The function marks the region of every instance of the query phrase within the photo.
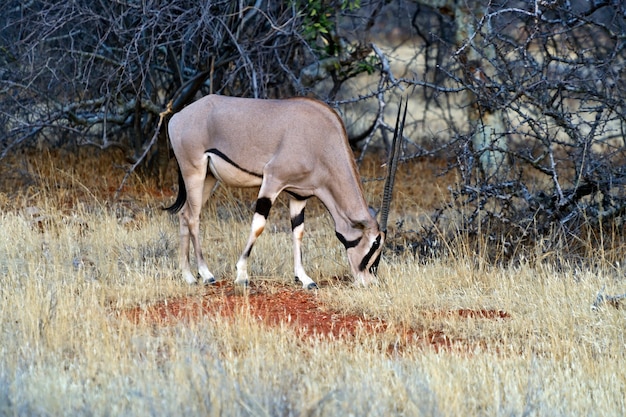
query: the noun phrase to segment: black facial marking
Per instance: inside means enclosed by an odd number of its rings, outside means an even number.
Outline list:
[[[366,255],[364,257],[359,265],[359,271],[364,271],[371,258],[380,246],[381,239],[381,235],[379,234],[373,243],[370,249]]]
[[[252,172],[240,166],[223,153],[217,149],[213,148],[206,150],[206,153],[210,153],[215,155],[219,157],[228,163],[232,165],[238,169],[246,173],[257,177],[262,178],[262,175],[254,172]]]
[[[357,246],[361,239],[361,237],[351,241],[347,241],[344,236],[340,233],[336,231],[336,235],[339,240],[344,246],[346,250],[353,247]]]
[[[369,270],[370,272],[371,273],[375,275],[377,274],[378,268],[381,258],[381,253],[379,253],[379,254],[375,260],[372,264]]]
[[[262,215],[266,220],[268,216],[271,208],[272,207],[272,203],[270,199],[266,197],[261,197],[257,200],[256,205],[255,212],[261,215]]]
[[[304,207],[301,212],[296,216],[292,218],[291,219],[291,224],[292,230],[301,225],[304,223]]]

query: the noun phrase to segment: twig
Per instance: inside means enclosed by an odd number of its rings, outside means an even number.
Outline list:
[[[605,287],[603,287],[598,293],[594,302],[591,307],[592,311],[598,311],[601,306],[605,304],[608,304],[612,306],[617,309],[619,309],[621,300],[626,299],[626,293],[618,295],[613,296],[604,294]]]
[[[370,132],[367,136],[364,143],[361,154],[357,161],[359,165],[362,161],[376,130],[380,127],[392,131],[393,129],[384,122],[384,115],[386,104],[384,96],[385,88],[385,84],[398,85],[398,81],[394,77],[391,71],[388,60],[380,49],[376,45],[372,43],[372,48],[378,56],[382,66],[377,92],[378,110],[374,124]]]
[[[397,84],[402,91],[402,87],[398,83],[393,74],[391,70],[389,61],[385,55],[376,44],[372,43],[371,46],[374,51],[379,58],[381,63],[382,69],[381,67],[381,72],[387,75],[392,84]]]

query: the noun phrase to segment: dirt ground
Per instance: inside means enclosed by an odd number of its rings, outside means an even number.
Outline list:
[[[360,332],[392,334],[394,341],[386,348],[389,353],[401,353],[408,344],[431,348],[437,351],[445,350],[470,351],[475,347],[475,342],[461,339],[452,339],[441,330],[407,328],[395,326],[391,327],[383,320],[341,313],[328,308],[319,300],[315,291],[305,291],[292,286],[282,286],[252,283],[246,290],[236,288],[232,282],[221,281],[214,285],[207,286],[204,295],[200,297],[195,296],[163,301],[148,307],[137,307],[117,312],[136,323],[141,321],[156,325],[169,325],[179,322],[186,322],[200,320],[209,316],[220,316],[229,320],[240,314],[247,314],[266,326],[290,326],[301,339],[322,338],[332,340],[357,338]],[[478,310],[460,309],[447,311],[433,311],[428,313],[434,316],[496,320],[508,319],[511,315],[501,310]]]

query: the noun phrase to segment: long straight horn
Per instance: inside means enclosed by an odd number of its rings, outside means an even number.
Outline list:
[[[402,120],[400,120],[403,101],[401,97],[391,147],[388,164],[387,163],[388,171],[384,187],[382,204],[381,209],[380,229],[383,233],[387,234],[387,225],[390,205],[392,198],[396,172],[403,136],[403,131],[405,123],[407,111],[407,104],[405,101],[405,105]]]

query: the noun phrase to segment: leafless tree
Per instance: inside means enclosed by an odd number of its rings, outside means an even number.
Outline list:
[[[164,134],[151,141],[160,114],[169,107],[174,113],[200,94],[215,93],[249,97],[281,97],[307,94],[317,79],[332,76],[338,84],[364,70],[355,64],[367,54],[363,45],[349,45],[336,35],[336,20],[344,13],[348,13],[360,3],[353,0],[268,2],[264,1],[202,1],[71,0],[64,2],[49,0],[8,0],[0,6],[0,159],[19,146],[42,141],[52,144],[121,148],[132,166],[144,161],[146,165],[161,166],[167,157],[167,142]]]
[[[434,28],[449,30],[432,31],[427,36],[438,62],[429,68],[429,77],[437,81],[439,86],[458,87],[462,92],[442,93],[440,88],[419,85],[432,100],[431,107],[448,113],[450,155],[454,155],[453,165],[463,180],[453,189],[454,203],[437,213],[439,222],[447,216],[440,216],[451,210],[462,214],[462,231],[493,243],[499,255],[519,253],[519,244],[544,239],[548,251],[565,242],[573,246],[586,228],[621,225],[626,214],[626,150],[625,146],[626,120],[626,3],[618,1],[522,1],[508,0],[472,2],[461,1],[429,1],[430,22],[443,22]],[[419,32],[427,34],[423,16],[413,21]],[[465,108],[469,116],[458,118],[458,108]],[[615,229],[621,235],[623,226]]]

